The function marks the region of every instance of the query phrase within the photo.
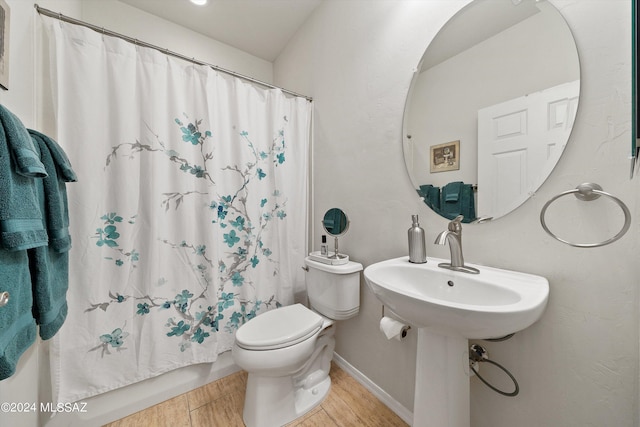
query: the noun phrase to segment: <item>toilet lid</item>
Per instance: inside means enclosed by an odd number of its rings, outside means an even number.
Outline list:
[[[236,333],[236,342],[240,347],[251,350],[268,350],[286,347],[305,340],[320,330],[323,323],[322,317],[300,304],[295,304],[266,312],[252,319],[238,329]]]

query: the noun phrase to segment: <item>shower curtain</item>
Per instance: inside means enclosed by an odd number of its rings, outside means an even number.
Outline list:
[[[195,363],[216,361],[217,355],[230,349],[238,326],[262,312],[294,302],[294,294],[304,289],[303,261],[306,251],[308,157],[312,104],[303,98],[286,96],[280,90],[260,88],[205,66],[200,66],[78,26],[43,17],[49,35],[58,141],[70,157],[79,179],[69,194],[72,241],[68,319],[51,347],[52,373],[56,402],[72,402]]]

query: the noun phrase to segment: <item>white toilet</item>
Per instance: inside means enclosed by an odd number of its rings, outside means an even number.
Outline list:
[[[232,352],[235,363],[249,373],[244,405],[243,418],[247,427],[277,427],[290,422],[303,415],[322,402],[329,391],[331,382],[329,372],[335,344],[333,320],[348,319],[358,314],[359,308],[360,272],[363,268],[361,264],[350,261],[342,265],[328,265],[305,258],[307,268],[306,283],[309,301],[313,311],[300,304],[292,305],[269,311],[250,320],[237,330]]]

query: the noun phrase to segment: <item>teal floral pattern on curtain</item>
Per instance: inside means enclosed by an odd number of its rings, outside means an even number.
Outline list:
[[[282,306],[274,294],[265,301],[258,299],[246,300],[232,290],[244,286],[248,270],[255,269],[261,261],[273,263],[276,275],[278,262],[272,256],[273,252],[261,237],[272,220],[284,220],[286,203],[278,190],[259,201],[261,212],[257,218],[252,218],[246,206],[253,183],[269,179],[262,164],[271,162],[276,167],[285,163],[285,130],[281,128],[267,150],[258,150],[245,130],[239,132],[253,161],[241,167],[237,164],[229,165],[222,169],[240,177],[239,186],[229,193],[213,199],[211,192],[162,192],[162,202],[158,209],[169,210],[171,206],[178,211],[185,196],[199,197],[211,202],[202,208],[211,210],[212,224],[228,232],[222,234],[224,243],[230,250],[224,258],[219,258],[217,264],[208,256],[206,245],[187,241],[175,242],[161,240],[168,247],[186,249],[197,272],[206,286],[200,290],[184,289],[171,299],[158,295],[124,295],[109,289],[106,301],[90,304],[85,313],[98,309],[106,312],[111,304],[135,304],[139,316],[155,317],[152,321],[164,320],[167,337],[176,337],[180,350],[184,351],[193,344],[201,344],[213,333],[219,332],[221,324],[226,332],[232,333],[248,320],[256,316],[261,309]],[[211,147],[212,132],[208,130],[203,133],[199,129],[202,119],[186,125],[177,117],[174,122],[181,128],[184,151],[199,150],[201,165],[191,164],[176,151],[157,141],[157,145],[134,143],[121,143],[113,147],[106,160],[107,167],[120,156],[131,158],[140,155],[164,154],[159,161],[170,162],[192,179],[204,179],[212,189],[216,186],[206,168],[214,157]],[[119,269],[127,264],[136,269],[141,254],[135,249],[127,250],[121,248],[118,241],[126,226],[135,224],[136,213],[125,223],[123,217],[116,212],[107,212],[99,218],[102,222],[95,232],[96,246],[106,252],[104,259],[111,261]],[[110,349],[123,350],[129,334],[123,327],[97,337],[101,343],[88,351],[101,350],[101,356],[110,354]],[[218,271],[218,283],[214,283],[212,270]]]

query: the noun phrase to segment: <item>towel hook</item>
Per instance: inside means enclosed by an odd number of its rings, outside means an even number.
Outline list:
[[[10,294],[8,294],[10,293],[5,291],[0,293],[0,307],[2,307],[6,305],[9,301]]]
[[[574,247],[587,248],[592,248],[606,245],[614,242],[621,238],[628,230],[631,224],[631,214],[628,208],[624,202],[618,198],[604,191],[601,186],[595,183],[584,183],[579,185],[574,189],[565,191],[551,198],[543,207],[540,214],[540,221],[543,228],[547,233],[557,240]],[[623,211],[625,218],[623,226],[619,232],[614,236],[601,242],[595,243],[576,243],[565,240],[559,237],[550,231],[545,221],[545,217],[546,211],[550,204],[559,198],[573,193],[577,199],[584,201],[592,201],[597,199],[601,196],[605,196],[613,200]]]

